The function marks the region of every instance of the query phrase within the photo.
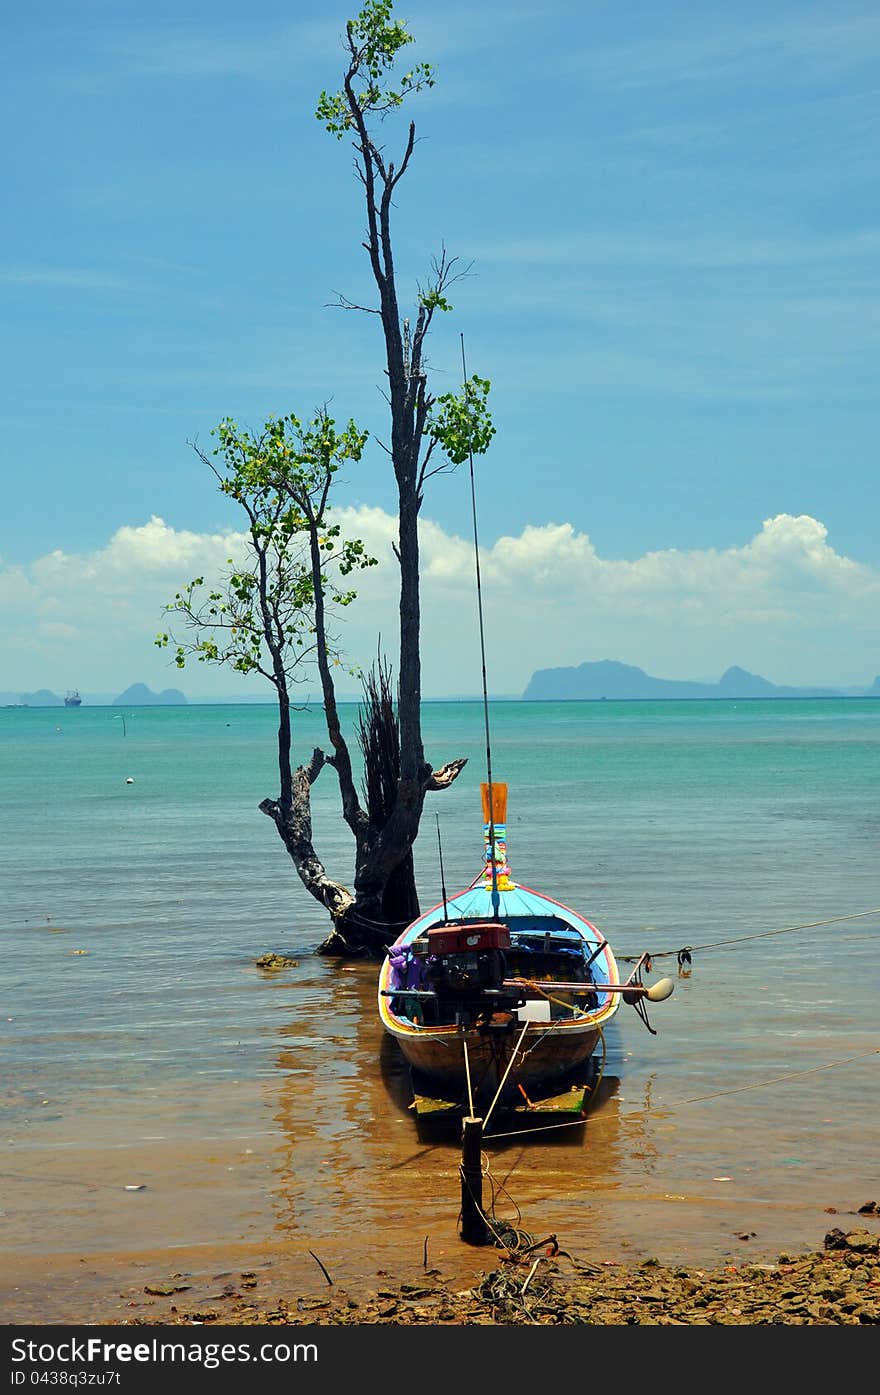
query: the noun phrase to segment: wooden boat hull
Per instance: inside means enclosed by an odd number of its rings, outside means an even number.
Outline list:
[[[465,1078],[464,1049],[466,1044],[471,1078],[490,1070],[505,1069],[511,1056],[515,1054],[516,1078],[526,1087],[556,1080],[587,1061],[595,1051],[599,1038],[599,1027],[591,1026],[563,1034],[562,1028],[552,1029],[552,1040],[545,1023],[527,1026],[523,1040],[516,1029],[502,1040],[489,1038],[475,1030],[443,1029],[425,1029],[410,1035],[394,1032],[402,1053],[412,1067],[440,1082],[453,1084]]]
[[[488,887],[476,885],[418,918],[390,948],[379,977],[379,1012],[385,1030],[396,1040],[412,1071],[417,1073],[424,1089],[482,1107],[503,1087],[497,1105],[508,1108],[552,1089],[577,1072],[584,1073],[606,1026],[620,1005],[620,993],[602,990],[605,985],[620,983],[612,951],[593,924],[559,903],[526,887],[512,886],[500,894],[497,919],[510,930],[511,948],[508,952],[519,972],[532,967],[537,971],[553,967],[553,948],[542,955],[542,947],[554,946],[557,958],[569,971],[542,972],[541,978],[571,978],[573,963],[584,971],[590,998],[573,996],[566,1000],[541,991],[539,979],[531,980],[522,1007],[506,1013],[484,1013],[482,1022],[473,1022],[473,1013],[458,1013],[459,1020],[435,1023],[421,1020],[422,997],[417,990],[408,996],[407,964],[413,963],[412,948],[432,928],[486,921],[494,912]],[[543,1012],[542,1020],[528,1020]]]

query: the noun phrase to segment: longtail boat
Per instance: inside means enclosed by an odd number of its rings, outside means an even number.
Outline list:
[[[651,966],[646,954],[623,983],[609,942],[588,919],[550,897],[514,881],[507,860],[506,820],[507,785],[481,785],[484,821],[484,869],[466,889],[443,901],[410,923],[389,948],[379,974],[378,1005],[383,1028],[397,1041],[410,1070],[414,1110],[419,1117],[514,1112],[536,1116],[583,1115],[597,1071],[596,1047],[604,1044],[604,1031],[623,1001],[634,1007],[650,1031],[645,1002],[660,1002],[672,993],[672,981],[665,978],[646,988],[641,974]]]

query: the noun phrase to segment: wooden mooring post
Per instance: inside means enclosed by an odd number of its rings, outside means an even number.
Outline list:
[[[469,1116],[463,1119],[461,1171],[461,1238],[468,1244],[483,1245],[488,1243],[489,1237],[482,1204],[482,1153],[483,1119]]]

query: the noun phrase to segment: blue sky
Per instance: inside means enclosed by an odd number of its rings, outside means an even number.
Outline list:
[[[734,661],[780,682],[869,683],[880,668],[878,497],[878,74],[880,13],[872,3],[500,3],[395,6],[417,39],[412,55],[436,64],[437,85],[411,105],[421,141],[398,196],[396,243],[401,292],[413,292],[442,245],[470,267],[430,345],[437,391],[458,385],[462,332],[470,369],[490,378],[497,437],[478,467],[479,536],[502,570],[516,553],[524,586],[499,576],[497,631],[518,636],[495,656],[495,687],[519,692],[534,667],[612,657],[673,677],[713,677]],[[170,672],[149,641],[161,622],[160,603],[239,522],[188,445],[228,414],[253,427],[280,411],[307,415],[321,401],[385,437],[377,320],[331,308],[335,292],[372,300],[351,148],[327,135],[312,115],[319,90],[338,86],[343,60],[339,34],[355,7],[305,3],[151,3],[38,0],[5,14],[4,230],[0,267],[4,508],[0,525],[0,609],[6,633],[0,688],[119,688],[136,679],[197,692],[235,692],[231,677]],[[426,686],[437,695],[478,686],[450,668],[466,592],[442,594],[447,559],[469,535],[467,477],[461,472],[432,481],[423,516],[437,533]],[[374,446],[339,500],[382,537],[395,501],[388,461]],[[376,628],[389,635],[392,589],[379,587],[351,628],[352,648],[373,652]],[[534,588],[553,571],[560,527],[572,538],[564,595],[546,596],[557,626],[541,621]]]

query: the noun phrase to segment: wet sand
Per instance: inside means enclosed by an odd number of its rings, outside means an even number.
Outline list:
[[[483,1321],[486,1306],[471,1295],[499,1265],[498,1249],[464,1245],[458,1234],[460,1136],[421,1131],[408,1107],[408,1081],[403,1061],[376,1021],[374,966],[339,968],[315,958],[264,983],[277,1017],[270,1068],[255,1080],[238,1065],[266,1059],[265,1044],[231,1041],[226,1060],[208,1061],[198,1078],[175,1081],[144,1067],[137,1077],[65,1097],[60,1086],[14,1104],[3,1165],[1,1322],[25,1324],[261,1320],[280,1311],[330,1323],[357,1312],[361,1321],[386,1321],[379,1309],[397,1301],[400,1322],[416,1307],[399,1286],[443,1285],[437,1313],[456,1305],[459,1321]],[[539,1272],[556,1263],[559,1283],[596,1269],[613,1289],[617,1274],[653,1269],[724,1274],[775,1273],[782,1253],[796,1261],[821,1253],[830,1228],[880,1230],[876,1215],[859,1213],[875,1189],[875,1154],[869,1143],[861,1086],[874,1062],[859,1061],[844,1093],[780,1087],[715,1099],[715,1080],[672,1023],[659,1039],[621,1032],[585,1123],[551,1132],[487,1141],[484,1205],[493,1217],[537,1241],[552,1234],[570,1260],[543,1257]],[[331,1022],[323,1011],[331,975],[337,1008]],[[744,1061],[751,1079],[769,1068],[757,1058]],[[802,1059],[816,1059],[808,1041]]]
[[[574,1255],[549,1235],[530,1245],[528,1236],[510,1247],[442,1247],[412,1233],[407,1247],[377,1241],[365,1266],[362,1249],[338,1241],[318,1254],[279,1245],[183,1248],[95,1256],[59,1256],[18,1268],[0,1284],[0,1307],[3,1323],[93,1325],[375,1325],[461,1324],[880,1325],[880,1209],[834,1220],[817,1250],[713,1267],[665,1265],[650,1257],[636,1264]]]
[[[424,1283],[427,1271],[438,1271],[451,1291],[470,1289],[498,1264],[498,1249],[464,1244],[458,1230],[460,1146],[455,1133],[421,1137],[407,1111],[387,1115],[382,1128],[354,1132],[315,1124],[314,1095],[295,1079],[282,1089],[265,1087],[280,1127],[266,1129],[258,1092],[246,1085],[202,1091],[202,1109],[217,1131],[220,1107],[238,1121],[209,1137],[198,1112],[170,1138],[123,1137],[130,1121],[104,1118],[90,1145],[64,1146],[65,1121],[43,1123],[38,1146],[7,1148],[3,1180],[7,1261],[0,1272],[0,1322],[89,1323],[174,1320],[177,1313],[220,1307],[227,1322],[240,1297],[263,1313],[302,1302],[324,1304],[343,1292],[363,1305],[381,1288]],[[619,1139],[618,1081],[606,1078],[596,1110],[581,1127],[497,1142],[486,1152],[483,1203],[495,1218],[537,1241],[552,1234],[577,1265],[599,1266],[606,1274],[658,1260],[669,1272],[681,1266],[723,1273],[820,1251],[830,1227],[880,1229],[880,1218],[858,1211],[868,1198],[842,1185],[801,1188],[787,1198],[723,1177],[684,1192],[659,1168],[640,1182],[616,1161]],[[650,1139],[631,1129],[633,1157]],[[146,1125],[151,1131],[166,1111],[162,1101]],[[243,1273],[257,1281],[241,1289]]]

